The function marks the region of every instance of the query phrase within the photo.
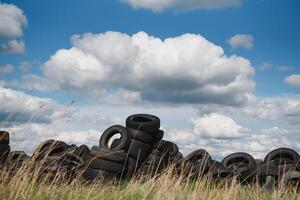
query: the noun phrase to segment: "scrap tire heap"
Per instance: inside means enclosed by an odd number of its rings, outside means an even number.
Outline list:
[[[153,177],[158,176],[166,170],[172,167],[172,173],[176,176],[182,176],[188,179],[198,179],[205,176],[214,181],[235,181],[243,185],[257,184],[267,190],[271,190],[277,187],[292,185],[300,190],[300,155],[295,151],[288,148],[280,148],[273,150],[267,154],[263,160],[254,159],[250,154],[243,152],[239,152],[228,155],[220,162],[213,159],[211,155],[204,149],[198,149],[183,157],[177,145],[169,141],[163,140],[164,131],[160,129],[160,119],[154,115],[144,114],[135,114],[127,117],[125,126],[119,125],[114,125],[106,129],[100,137],[98,146],[93,146],[91,149],[85,145],[78,146],[73,144],[69,145],[62,141],[48,140],[39,145],[34,151],[32,156],[28,156],[24,151],[11,151],[9,143],[9,133],[5,131],[0,131],[0,170],[8,170],[9,176],[13,176],[21,169],[25,168],[35,173],[40,179],[65,181],[80,180],[90,184],[96,181],[119,181],[136,177]]]

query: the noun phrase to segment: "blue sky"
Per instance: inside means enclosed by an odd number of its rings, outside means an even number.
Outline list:
[[[23,92],[30,96],[50,99],[57,104],[65,105],[72,100],[76,101],[76,109],[90,114],[94,110],[100,110],[117,109],[111,118],[124,116],[131,111],[135,104],[115,105],[104,101],[100,97],[85,93],[86,90],[93,90],[95,86],[89,87],[92,83],[85,84],[86,80],[82,79],[83,85],[64,84],[64,80],[70,78],[65,75],[69,71],[61,71],[63,78],[59,77],[59,70],[62,64],[52,57],[61,49],[69,49],[75,46],[88,54],[82,47],[72,43],[71,38],[74,34],[83,36],[79,41],[85,42],[83,34],[91,32],[96,39],[97,34],[113,31],[131,36],[141,31],[160,39],[173,38],[179,37],[187,33],[200,35],[212,44],[223,49],[226,56],[237,55],[249,61],[250,65],[245,64],[245,70],[248,66],[255,71],[255,76],[248,72],[245,79],[255,83],[255,88],[250,86],[246,89],[242,86],[238,89],[256,98],[255,103],[246,103],[242,107],[235,102],[216,101],[218,97],[209,95],[205,98],[194,93],[189,97],[176,96],[174,92],[169,95],[164,94],[163,85],[172,85],[172,79],[167,78],[157,81],[157,85],[151,82],[150,87],[161,87],[145,92],[150,86],[138,89],[131,85],[122,87],[124,82],[110,83],[100,80],[106,90],[118,91],[120,88],[130,92],[136,92],[129,95],[141,95],[142,101],[137,103],[140,112],[148,111],[151,106],[162,108],[157,112],[165,116],[168,130],[191,132],[190,118],[198,118],[202,120],[194,120],[193,132],[202,132],[197,136],[209,138],[206,145],[214,138],[209,136],[219,136],[211,129],[197,130],[197,123],[205,127],[203,120],[217,120],[219,115],[227,118],[223,119],[230,126],[240,126],[246,129],[253,129],[256,133],[262,127],[270,129],[276,127],[280,130],[288,130],[290,134],[294,134],[295,125],[289,125],[291,113],[286,113],[285,117],[279,114],[284,107],[284,101],[293,101],[292,106],[299,109],[300,71],[300,2],[296,0],[283,1],[277,0],[223,0],[218,2],[228,2],[227,6],[221,6],[211,9],[206,9],[201,0],[193,0],[194,4],[187,5],[174,1],[157,11],[158,1],[152,0],[153,4],[144,4],[138,1],[125,0],[121,1],[115,0],[74,0],[70,1],[48,0],[42,1],[36,0],[28,1],[16,0],[14,1],[0,1],[4,4],[14,5],[21,10],[27,21],[26,25],[22,26],[22,35],[13,35],[0,38],[0,44],[4,45],[14,39],[25,42],[25,48],[20,52],[0,54],[0,67],[13,66],[14,70],[9,73],[0,73],[5,88],[18,92]],[[42,90],[25,84],[24,79],[27,75],[35,75],[46,81],[57,82],[56,89],[49,89],[49,84]],[[260,114],[250,112],[252,106],[263,106],[265,101],[276,107],[275,111],[264,115],[265,111],[259,110]],[[174,110],[174,104],[189,108],[185,117],[168,117],[168,112],[180,113],[182,110]],[[182,77],[175,80],[179,87],[186,85],[190,87],[189,82]],[[235,36],[245,36],[243,40],[239,37],[236,48],[228,41]],[[30,69],[25,72],[21,70],[22,62],[29,63]],[[225,94],[219,98],[234,98],[235,92]],[[239,116],[238,109],[245,109],[243,116]],[[261,118],[273,118],[269,116],[275,116],[273,121]],[[186,149],[191,149],[195,147],[187,145]],[[161,69],[168,65],[161,63]],[[56,76],[52,69],[58,69]],[[117,110],[124,110],[119,116]],[[210,108],[210,100],[215,105]],[[248,134],[252,131],[242,129]],[[118,42],[109,44],[118,46]],[[297,117],[300,112],[292,115]],[[246,48],[247,43],[252,47]],[[189,9],[182,9],[185,5]],[[177,70],[172,72],[178,75]],[[233,119],[233,124],[229,119]]]

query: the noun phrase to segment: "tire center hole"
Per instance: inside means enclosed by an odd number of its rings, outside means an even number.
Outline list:
[[[112,145],[115,146],[113,145],[117,145],[112,143],[116,143],[117,141],[117,140],[121,139],[121,134],[120,133],[116,133],[111,137],[109,138],[108,145],[109,148],[112,148]]]

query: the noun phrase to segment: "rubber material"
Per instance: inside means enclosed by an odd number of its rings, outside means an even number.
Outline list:
[[[91,159],[90,165],[89,163],[88,168],[96,169],[101,170],[107,171],[115,173],[122,173],[123,170],[124,172],[124,164],[126,163],[118,163],[106,160],[100,158],[96,158],[92,160]]]
[[[0,145],[0,162],[4,162],[6,159],[10,151],[10,146],[8,145]]]
[[[153,144],[154,139],[152,138],[155,137],[151,134],[135,129],[129,128],[127,126],[128,133],[129,133],[131,138],[143,142],[150,144]]]
[[[135,114],[130,116],[126,119],[126,127],[127,127],[138,130],[148,132],[153,132],[160,129],[160,119],[157,117],[153,115],[145,114]]]
[[[223,165],[228,168],[233,170],[235,176],[237,176],[238,180],[242,182],[252,181],[255,176],[256,168],[256,163],[254,159],[251,155],[246,153],[238,152],[239,153],[234,153],[227,156],[222,160]]]
[[[122,150],[128,150],[128,149],[130,145],[130,136],[127,132],[127,129],[124,127],[120,125],[114,125],[105,130],[101,136],[99,141],[99,145],[101,148],[113,150],[117,151]],[[121,135],[118,145],[113,147],[109,147],[109,141],[115,134],[119,134]]]
[[[106,171],[93,169],[89,168],[87,168],[83,171],[82,175],[83,179],[87,181],[104,180],[110,180],[119,179],[119,175],[118,174]]]
[[[300,186],[300,172],[298,171],[290,171],[286,173],[280,178],[280,184],[285,187],[289,185],[290,184],[297,187],[298,189]]]
[[[148,144],[137,140],[132,139],[131,145],[130,146],[128,150],[128,155],[133,158],[139,161],[140,162],[144,162],[146,158],[150,155],[152,147]]]
[[[279,148],[272,151],[267,154],[264,160],[265,163],[271,163],[275,165],[280,165],[292,163],[292,164],[296,164],[299,160],[299,154],[295,151],[291,149],[287,148]]]
[[[9,145],[9,133],[5,131],[0,131],[0,145]]]

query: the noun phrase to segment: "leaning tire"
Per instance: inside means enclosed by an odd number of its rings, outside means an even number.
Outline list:
[[[299,154],[295,151],[291,149],[287,148],[279,148],[272,151],[267,154],[264,160],[265,163],[271,163],[275,165],[279,165],[294,164],[296,165],[299,160]]]
[[[160,119],[157,117],[153,115],[143,114],[135,114],[130,116],[126,119],[126,127],[133,128],[131,129],[135,129],[146,132],[153,132],[160,129]]]
[[[0,162],[1,162],[5,161],[10,151],[10,146],[8,145],[0,145]]]
[[[0,131],[0,145],[9,145],[9,133],[5,131]]]
[[[139,161],[137,162],[144,162],[147,157],[148,157],[151,152],[152,146],[148,144],[137,140],[132,139],[131,145],[130,146],[128,150],[128,155],[133,158],[137,160]]]
[[[88,168],[90,168],[94,169],[107,171],[115,173],[122,173],[122,172],[124,169],[124,164],[120,163],[118,163],[102,159],[103,158],[96,158],[92,160],[91,159],[90,165],[89,163]]]
[[[127,132],[127,129],[124,127],[120,125],[114,125],[105,130],[100,138],[99,143],[100,148],[108,149],[117,151],[122,150],[128,150],[128,149],[130,145],[130,136]],[[119,134],[122,136],[118,139],[120,139],[117,145],[113,147],[109,147],[109,142],[112,137],[117,134]]]
[[[239,180],[240,181],[244,183],[245,182],[252,181],[255,176],[256,167],[256,163],[254,159],[250,154],[238,152],[239,153],[234,153],[227,156],[222,160],[223,165],[228,168],[233,170],[235,174]]]

